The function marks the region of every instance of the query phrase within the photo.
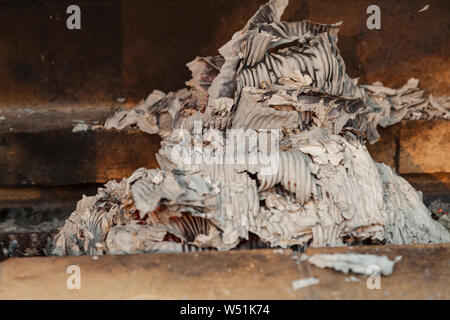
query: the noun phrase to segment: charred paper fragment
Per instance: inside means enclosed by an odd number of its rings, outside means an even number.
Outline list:
[[[166,230],[160,227],[145,226],[134,223],[131,223],[126,225],[113,227],[109,232],[106,241],[106,246],[108,249],[108,253],[113,254],[133,254],[159,252],[183,252],[182,243],[163,241],[166,234]]]
[[[385,87],[379,82],[369,85],[362,86],[366,91],[366,102],[372,111],[369,114],[371,121],[383,127],[389,126],[399,122],[404,119],[416,120],[421,119],[433,119],[435,118],[450,119],[450,97],[434,97],[431,95],[425,98],[425,91],[418,88],[419,80],[411,77],[404,86],[398,89],[392,89]]]
[[[77,132],[88,131],[90,128],[91,127],[87,124],[83,123],[78,123],[72,130],[73,133]]]
[[[352,276],[345,278],[344,281],[347,282],[357,282],[361,281],[360,279],[354,276]]]
[[[307,278],[296,280],[292,282],[292,286],[294,290],[297,290],[314,285],[320,283],[320,280],[314,277],[309,277],[311,278]]]
[[[423,12],[429,9],[430,5],[428,4],[426,5],[421,9],[417,12],[420,12],[418,13]]]
[[[402,257],[398,257],[393,261],[384,256],[373,255],[369,254],[361,254],[353,253],[343,254],[335,253],[333,254],[317,254],[310,257],[308,262],[320,268],[332,268],[346,274],[350,272],[358,274],[367,275],[371,267],[375,266],[379,268],[381,274],[387,276],[393,273],[395,263],[399,261]]]

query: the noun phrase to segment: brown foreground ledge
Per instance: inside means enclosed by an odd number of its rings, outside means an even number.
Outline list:
[[[308,255],[320,253],[343,252],[358,252],[385,255],[392,259],[400,255],[404,258],[396,264],[392,275],[381,278],[381,289],[368,290],[364,276],[355,276],[360,281],[348,281],[350,276],[330,269],[320,269],[300,260],[300,255],[288,250],[260,250],[244,251],[138,255],[122,256],[104,256],[97,259],[90,257],[12,258],[0,264],[0,299],[450,299],[450,244],[437,245],[379,246],[369,246],[330,248],[312,248],[305,250]],[[78,265],[81,271],[81,290],[68,290],[65,284],[69,276],[66,271],[70,265]],[[319,284],[296,290],[292,286],[292,281],[315,276],[320,280]]]

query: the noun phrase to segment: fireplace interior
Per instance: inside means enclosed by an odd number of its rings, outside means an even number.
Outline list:
[[[165,137],[145,132],[134,126],[121,129],[105,129],[104,122],[118,111],[131,110],[155,88],[167,93],[184,87],[191,74],[185,64],[199,56],[217,56],[219,48],[230,40],[235,32],[239,31],[266,0],[230,1],[191,0],[149,1],[131,0],[77,1],[82,13],[81,30],[69,30],[66,25],[68,1],[10,1],[0,2],[0,299],[88,298],[154,299],[449,299],[450,243],[393,245],[382,241],[346,237],[344,246],[314,246],[311,241],[303,245],[272,246],[251,232],[248,240],[230,249],[198,248],[186,243],[180,253],[159,253],[116,255],[91,255],[54,257],[52,242],[83,196],[95,196],[108,181],[128,178],[139,168],[158,169],[157,153]],[[428,9],[419,12],[425,2],[417,0],[398,2],[383,0],[378,1],[382,14],[380,30],[371,30],[366,27],[368,1],[303,0],[290,2],[283,15],[283,21],[311,20],[329,25],[341,21],[338,46],[349,76],[364,84],[380,81],[389,88],[401,88],[411,78],[418,79],[420,88],[433,97],[450,96],[449,24],[450,6],[447,0],[430,0]],[[371,157],[377,162],[386,164],[418,191],[433,221],[450,230],[450,123],[448,117],[413,120],[409,119],[378,129],[380,137],[376,143],[366,145]],[[305,261],[312,255],[342,253],[384,255],[396,263],[393,273],[382,277],[382,290],[367,290],[365,276],[345,274],[331,268],[320,268]],[[79,266],[83,274],[82,290],[66,289],[67,268],[72,265]],[[297,279],[319,278],[320,283],[299,288]]]

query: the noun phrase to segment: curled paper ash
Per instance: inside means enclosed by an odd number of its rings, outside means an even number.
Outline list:
[[[287,0],[272,0],[261,8],[231,40],[219,49],[220,56],[196,59],[188,64],[193,76],[185,89],[166,94],[156,90],[133,109],[118,112],[106,121],[105,127],[119,129],[133,125],[148,133],[160,135],[163,139],[157,158],[161,169],[140,169],[120,182],[110,181],[93,197],[84,197],[51,243],[48,253],[58,255],[87,255],[169,252],[207,249],[228,250],[254,242],[273,247],[344,245],[349,238],[363,241],[398,244],[450,242],[450,234],[443,226],[433,220],[419,193],[387,166],[373,161],[363,142],[373,143],[378,139],[377,126],[389,126],[405,118],[414,119],[439,117],[449,119],[449,98],[425,98],[416,79],[412,79],[403,87],[396,90],[384,87],[380,83],[361,85],[347,75],[337,44],[338,24],[328,25],[310,22],[280,22]]]

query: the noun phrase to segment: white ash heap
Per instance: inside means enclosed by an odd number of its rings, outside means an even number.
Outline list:
[[[230,250],[255,239],[271,247],[344,245],[351,240],[397,244],[450,242],[450,233],[441,225],[433,220],[419,193],[387,166],[373,161],[364,144],[364,139],[374,143],[378,138],[377,125],[388,126],[407,118],[450,118],[450,99],[425,97],[414,78],[397,91],[378,84],[359,85],[345,73],[345,65],[337,46],[337,25],[327,25],[310,22],[279,22],[288,0],[273,0],[260,8],[243,29],[219,50],[220,56],[194,59],[188,65],[194,77],[186,83],[189,88],[166,94],[157,90],[133,109],[119,112],[106,121],[105,127],[119,129],[134,125],[146,132],[160,135],[163,139],[157,158],[161,169],[139,169],[130,177],[119,182],[109,181],[95,196],[83,198],[49,246],[48,253],[58,255],[89,255],[168,252],[203,249]],[[227,149],[237,141],[243,148]]]

